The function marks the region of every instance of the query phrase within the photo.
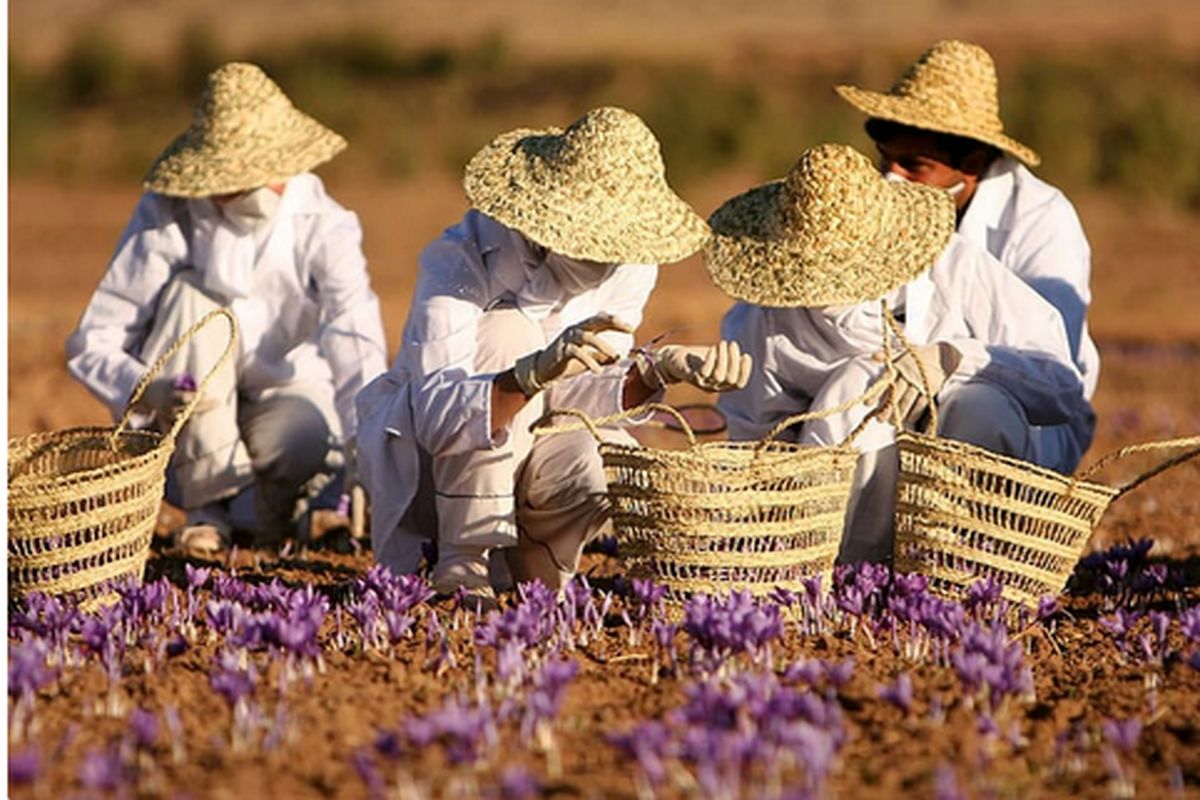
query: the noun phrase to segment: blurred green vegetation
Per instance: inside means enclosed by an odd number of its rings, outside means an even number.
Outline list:
[[[458,171],[473,152],[502,129],[565,125],[585,109],[603,104],[622,105],[641,114],[661,139],[671,179],[681,185],[721,169],[741,166],[765,177],[782,174],[805,147],[823,141],[844,141],[867,149],[861,116],[834,95],[832,85],[848,81],[883,90],[907,63],[899,54],[875,53],[845,64],[795,62],[769,68],[748,59],[743,68],[696,63],[586,60],[537,61],[515,53],[499,30],[462,45],[413,47],[369,27],[332,31],[309,40],[259,51],[230,52],[213,28],[197,27],[183,32],[170,65],[143,63],[130,56],[109,32],[98,29],[82,33],[58,62],[38,70],[10,58],[10,175],[47,175],[66,180],[101,179],[137,180],[159,151],[186,125],[206,74],[223,61],[237,58],[262,64],[299,106],[351,139],[352,149],[323,170],[399,179],[433,170]],[[1200,55],[1126,46],[1077,55],[1046,53],[1001,62],[1002,111],[1011,133],[1044,155],[1040,173],[1069,192],[1097,187],[1159,198],[1182,208],[1200,206]]]

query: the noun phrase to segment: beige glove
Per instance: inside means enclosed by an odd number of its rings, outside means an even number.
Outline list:
[[[610,314],[600,314],[568,327],[544,349],[519,358],[513,368],[515,379],[525,395],[531,397],[555,381],[575,376],[587,370],[598,373],[603,366],[618,361],[622,356],[597,334],[606,331],[633,332],[633,327]]]
[[[136,405],[136,410],[145,413],[153,413],[156,427],[164,432],[170,429],[176,418],[196,396],[196,389],[177,388],[175,378],[160,378],[154,380],[149,384]],[[202,396],[193,413],[204,413],[211,410],[217,406],[217,400],[207,396]]]
[[[722,341],[715,345],[704,346],[664,345],[647,355],[643,355],[636,360],[644,383],[655,392],[669,384],[685,381],[706,391],[722,392],[742,388],[748,383],[752,366],[751,355],[741,353],[739,345],[733,341]]]
[[[946,342],[940,342],[915,347],[892,360],[898,376],[894,391],[897,414],[904,427],[913,428],[929,408],[930,396],[936,396],[952,373],[956,370],[962,359],[961,353],[952,345]],[[927,396],[921,376],[923,370],[931,394]],[[883,360],[883,353],[876,353],[876,360]]]

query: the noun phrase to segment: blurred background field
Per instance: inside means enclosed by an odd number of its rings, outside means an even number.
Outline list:
[[[101,273],[139,192],[140,177],[161,148],[185,127],[207,71],[225,60],[252,60],[265,67],[299,106],[347,136],[352,147],[319,171],[336,198],[361,214],[366,246],[393,350],[402,328],[420,247],[465,210],[458,176],[468,156],[502,129],[565,125],[589,107],[616,103],[642,114],[661,139],[671,182],[705,216],[729,195],[784,172],[805,147],[824,141],[845,141],[871,153],[859,114],[836,98],[832,86],[845,81],[882,90],[928,45],[940,38],[965,37],[987,46],[999,63],[1003,114],[1011,132],[1043,154],[1042,176],[1062,187],[1079,209],[1094,248],[1092,326],[1106,358],[1098,404],[1117,413],[1137,400],[1137,411],[1181,429],[1199,428],[1197,366],[1200,349],[1200,136],[1200,5],[1192,0],[1025,1],[925,0],[910,3],[756,0],[749,2],[526,0],[516,3],[386,2],[382,0],[150,3],[139,0],[14,0],[10,5],[10,116],[9,421],[11,434],[103,419],[102,409],[65,375],[63,344]],[[710,285],[695,258],[664,270],[640,336],[672,331],[676,340],[712,339],[728,300]]]

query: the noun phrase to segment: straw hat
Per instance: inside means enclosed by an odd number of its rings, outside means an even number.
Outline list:
[[[502,134],[474,155],[465,169],[464,186],[473,207],[553,251],[572,258],[608,263],[658,263],[678,261],[698,251],[710,236],[706,223],[668,186],[658,140],[637,115],[619,108],[607,107],[592,110],[563,130],[556,128],[540,130],[521,129]]]
[[[708,219],[714,234],[706,255],[707,268],[715,283],[734,298],[760,305],[782,307],[843,305],[880,298],[930,267],[944,249],[955,226],[954,202],[945,191],[919,184],[886,181],[866,156],[845,145],[825,144],[807,150],[784,179],[760,186],[729,200]]]
[[[887,94],[874,92],[847,85],[838,85],[835,90],[853,106],[872,117],[889,120],[913,127],[971,138],[998,147],[1031,167],[1041,163],[1038,154],[1028,147],[1005,135],[999,114],[998,81],[994,62],[986,50],[975,44],[954,40],[944,40],[933,45],[910,67]]]
[[[196,107],[190,127],[166,148],[147,173],[143,184],[147,190],[170,196],[197,197],[240,192],[284,180],[324,163],[345,148],[346,140],[296,108],[282,91],[257,65],[231,62],[213,71],[208,77],[204,93]]]

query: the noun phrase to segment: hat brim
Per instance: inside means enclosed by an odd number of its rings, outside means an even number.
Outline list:
[[[782,180],[760,186],[727,201],[708,219],[714,235],[706,254],[706,267],[715,284],[735,299],[770,307],[813,307],[859,303],[880,298],[929,269],[947,245],[955,226],[953,202],[946,192],[916,184],[886,183],[882,189],[889,208],[880,210],[887,222],[874,238],[856,242],[838,241],[836,248],[829,245],[834,231],[824,231],[806,239],[779,235],[787,226],[781,218],[779,195],[785,185]]]
[[[711,236],[706,222],[662,181],[660,185],[613,187],[570,179],[518,145],[529,137],[561,136],[562,129],[552,128],[543,130],[521,129],[502,134],[482,149],[468,163],[464,177],[464,188],[473,207],[555,252],[571,258],[607,263],[669,263],[681,260],[700,250]]]
[[[275,128],[270,142],[213,144],[205,141],[191,129],[183,133],[166,148],[149,170],[142,184],[146,190],[169,196],[186,197],[201,197],[242,192],[273,183],[282,182],[298,174],[309,171],[328,161],[347,147],[344,138],[307,115],[292,108],[287,120]]]
[[[883,119],[917,128],[969,138],[995,146],[1031,167],[1035,167],[1040,164],[1040,156],[1031,148],[1003,134],[957,125],[951,120],[934,118],[920,102],[911,98],[870,91],[849,85],[839,85],[834,88],[840,96],[857,109],[871,117]]]

